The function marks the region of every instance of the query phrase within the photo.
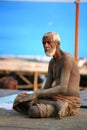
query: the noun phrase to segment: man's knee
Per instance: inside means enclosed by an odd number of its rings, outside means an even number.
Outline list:
[[[30,118],[40,118],[40,112],[37,106],[35,104],[33,107],[32,105],[29,109],[28,114]]]
[[[56,107],[58,113],[58,117],[61,118],[67,116],[69,113],[68,107],[68,103],[66,102],[57,102]]]

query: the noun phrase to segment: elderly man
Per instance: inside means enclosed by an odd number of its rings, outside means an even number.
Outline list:
[[[42,89],[37,92],[32,93],[34,94],[21,93],[17,96],[14,102],[13,107],[16,111],[28,114],[30,118],[39,118],[56,117],[61,118],[67,116],[73,116],[77,114],[79,110],[80,106],[80,97],[79,86],[80,76],[79,72],[78,67],[72,56],[68,53],[61,50],[60,47],[60,39],[59,35],[54,32],[48,32],[46,33],[45,33],[42,39],[44,50],[47,56],[52,56],[52,58],[50,61],[48,70],[48,74],[47,79],[45,85]]]

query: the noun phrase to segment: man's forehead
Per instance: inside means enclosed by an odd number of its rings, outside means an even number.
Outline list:
[[[43,41],[52,41],[53,39],[53,37],[51,36],[45,36],[44,38],[43,36]]]

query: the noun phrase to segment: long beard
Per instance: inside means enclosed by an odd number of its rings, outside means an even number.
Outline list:
[[[52,48],[54,49],[49,49],[49,48],[45,50],[46,55],[49,56],[53,56],[54,55],[56,51],[56,47]]]

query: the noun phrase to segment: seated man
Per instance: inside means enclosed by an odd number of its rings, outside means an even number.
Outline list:
[[[78,67],[72,56],[68,53],[61,50],[60,47],[60,39],[59,35],[54,32],[48,32],[43,36],[42,41],[44,49],[45,52],[47,56],[51,56],[53,57],[50,62],[49,64],[48,73],[47,79],[44,87],[40,90],[32,94],[22,93],[18,94],[18,95],[15,100],[13,105],[13,109],[19,112],[25,113],[29,115],[30,118],[39,118],[56,117],[61,118],[67,116],[73,116],[77,114],[79,110],[80,106],[80,95],[79,86],[80,76]]]

